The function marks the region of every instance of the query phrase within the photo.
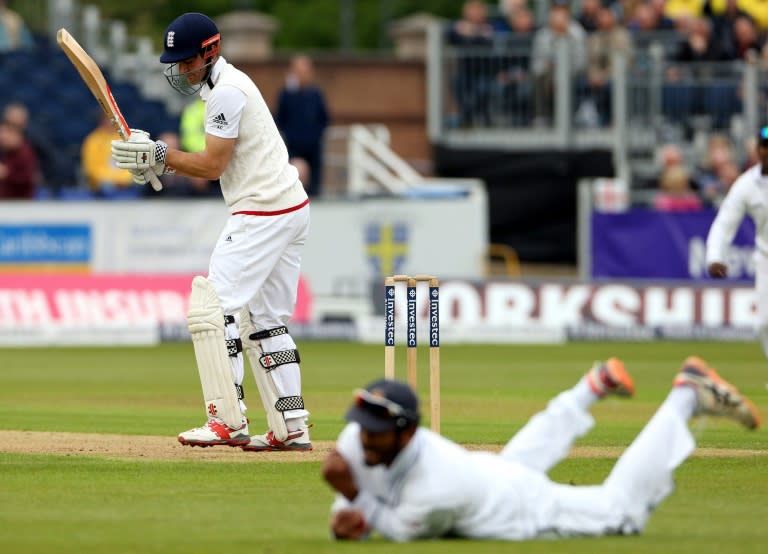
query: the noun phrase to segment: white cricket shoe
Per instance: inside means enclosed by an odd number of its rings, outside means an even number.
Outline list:
[[[184,445],[205,447],[219,445],[227,445],[233,447],[248,444],[250,439],[247,419],[243,418],[241,427],[235,429],[228,427],[220,418],[209,418],[204,426],[192,429],[179,434],[178,441]]]
[[[282,442],[276,439],[271,430],[263,435],[257,435],[250,437],[250,442],[240,447],[246,451],[264,452],[269,451],[309,451],[313,450],[308,431],[309,426],[305,424],[295,431],[290,431],[286,440]]]

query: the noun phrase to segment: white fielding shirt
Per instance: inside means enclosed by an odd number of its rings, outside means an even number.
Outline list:
[[[757,164],[745,171],[732,185],[721,205],[708,234],[706,250],[706,261],[707,265],[717,262],[724,263],[726,258],[726,251],[745,215],[749,215],[753,219],[756,229],[756,238],[755,243],[757,251],[764,256],[768,256],[768,176],[762,175],[761,165]]]
[[[360,430],[358,423],[350,423],[343,429],[335,447],[349,464],[356,482],[365,484],[352,503],[338,494],[331,511],[349,508],[360,510],[368,524],[390,540],[399,541],[452,535],[470,538],[518,540],[535,536],[538,528],[533,511],[523,507],[536,505],[538,495],[548,487],[548,480],[544,475],[517,463],[510,462],[493,453],[469,451],[422,426],[390,467],[365,465],[359,436]]]
[[[575,439],[587,433],[594,423],[588,409],[576,400],[577,393],[572,389],[560,394],[549,402],[545,410],[536,414],[510,440],[500,453],[470,451],[423,427],[418,428],[411,440],[390,465],[367,466],[364,461],[359,424],[349,423],[337,439],[336,449],[348,464],[360,492],[352,502],[337,493],[331,512],[349,508],[361,511],[368,526],[393,541],[454,536],[477,539],[521,540],[570,536],[600,536],[610,534],[634,534],[643,529],[653,510],[674,488],[673,472],[693,451],[696,445],[687,423],[688,415],[664,403],[621,457],[602,484],[575,486],[550,481],[547,472],[568,455]]]
[[[220,57],[214,65],[211,72],[212,89],[206,82],[199,93],[205,104],[205,133],[224,138],[238,138],[232,157],[220,178],[221,189],[225,202],[232,212],[273,212],[293,209],[307,201],[307,195],[298,177],[298,171],[289,161],[287,149],[266,103],[257,87],[250,77]]]

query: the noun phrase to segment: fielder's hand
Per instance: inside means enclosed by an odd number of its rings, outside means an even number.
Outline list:
[[[112,140],[112,157],[118,167],[129,170],[133,173],[135,182],[140,182],[135,178],[140,175],[139,179],[143,177],[145,183],[148,178],[146,174],[147,170],[152,170],[157,176],[175,172],[164,163],[167,151],[167,144],[162,141],[152,141],[147,132],[137,129],[132,129],[130,138],[126,141],[120,140]]]
[[[335,538],[340,539],[359,540],[368,534],[369,530],[363,515],[360,511],[352,509],[343,509],[333,514],[331,521],[331,528]]]
[[[727,265],[720,263],[716,262],[708,265],[708,272],[711,277],[716,278],[723,278],[727,277]]]

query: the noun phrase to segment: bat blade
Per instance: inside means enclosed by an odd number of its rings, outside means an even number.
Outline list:
[[[57,43],[81,76],[81,78],[97,101],[103,111],[108,117],[123,140],[127,140],[130,136],[130,128],[124,118],[102,72],[96,63],[65,28],[60,28],[57,33]],[[151,185],[156,192],[162,190],[162,185],[155,173],[148,169]]]

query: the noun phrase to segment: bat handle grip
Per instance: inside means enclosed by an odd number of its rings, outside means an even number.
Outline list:
[[[149,180],[153,189],[158,192],[162,190],[163,186],[159,179],[152,169],[147,169]]]

